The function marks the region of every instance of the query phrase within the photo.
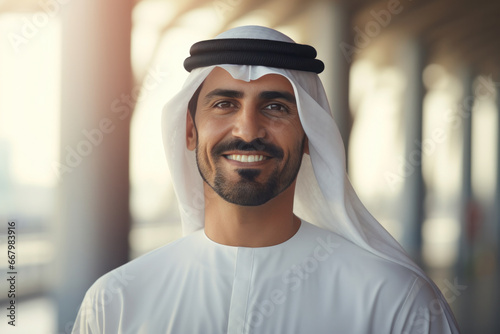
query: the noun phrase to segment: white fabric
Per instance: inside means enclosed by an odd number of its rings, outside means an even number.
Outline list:
[[[407,255],[400,245],[392,237],[371,215],[357,197],[346,174],[344,148],[340,134],[331,114],[325,91],[319,78],[315,73],[259,66],[217,65],[229,72],[234,78],[246,81],[255,80],[264,75],[274,73],[288,78],[294,89],[301,122],[309,141],[310,156],[305,156],[299,173],[296,190],[294,211],[296,215],[318,226],[336,233],[376,256],[407,268],[429,283],[439,297],[438,302],[444,310],[449,323],[454,332],[458,332],[454,317],[439,289]],[[184,236],[204,228],[204,201],[202,181],[196,165],[194,152],[187,150],[185,143],[185,130],[186,114],[188,102],[195,91],[215,66],[194,69],[188,77],[182,89],[164,108],[162,123],[166,155],[180,209]],[[274,30],[256,26],[248,26],[231,29],[215,38],[257,38],[293,42],[290,38]]]
[[[410,333],[445,334],[453,333],[442,310],[434,301],[439,298],[427,282],[410,270],[374,255],[335,234],[303,221],[299,230],[291,239],[272,247],[252,248],[225,246],[212,241],[200,230],[154,251],[115,270],[99,279],[87,293],[77,318],[73,333],[86,334],[94,333],[119,334],[123,333],[230,334],[312,334],[370,334]]]

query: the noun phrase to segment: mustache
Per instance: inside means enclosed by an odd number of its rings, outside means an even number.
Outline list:
[[[277,146],[273,144],[265,142],[260,139],[256,139],[250,142],[247,142],[239,139],[235,139],[230,141],[220,143],[215,146],[212,150],[212,154],[215,156],[219,156],[224,152],[233,150],[246,151],[250,152],[255,151],[263,152],[267,154],[272,157],[282,159],[284,155],[283,150]]]

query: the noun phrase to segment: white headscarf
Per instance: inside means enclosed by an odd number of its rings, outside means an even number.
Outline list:
[[[308,139],[310,156],[304,155],[297,181],[295,194],[294,213],[303,219],[322,228],[333,231],[371,253],[410,269],[430,283],[439,297],[439,302],[446,314],[451,327],[457,328],[452,314],[447,303],[438,288],[410,258],[396,240],[380,225],[359,200],[347,176],[345,165],[344,146],[338,129],[332,117],[324,88],[317,74],[311,72],[245,65],[215,65],[226,70],[236,79],[247,81],[255,80],[267,74],[278,74],[287,78],[293,86],[301,122]],[[186,148],[186,125],[187,105],[193,94],[215,66],[193,69],[180,92],[173,97],[164,107],[162,121],[164,146],[174,188],[178,199],[184,236],[204,227],[204,201],[203,182],[196,165],[195,153]],[[245,26],[235,28],[218,35],[215,39],[232,38],[250,38],[274,40],[295,43],[290,38],[275,30],[258,26]]]

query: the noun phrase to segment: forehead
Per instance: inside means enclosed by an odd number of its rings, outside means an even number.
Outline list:
[[[217,88],[222,88],[241,91],[246,91],[250,93],[253,91],[257,92],[264,91],[284,91],[288,92],[294,96],[293,86],[291,84],[288,79],[281,75],[277,74],[268,74],[261,77],[256,80],[246,81],[233,78],[229,72],[219,67],[215,67],[207,77],[203,83],[202,94]]]

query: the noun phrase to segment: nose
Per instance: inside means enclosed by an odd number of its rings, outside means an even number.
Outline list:
[[[262,139],[266,137],[266,133],[263,116],[255,106],[249,105],[243,105],[235,116],[235,120],[233,126],[232,132],[233,136],[237,137],[244,141],[249,142],[256,139]]]

